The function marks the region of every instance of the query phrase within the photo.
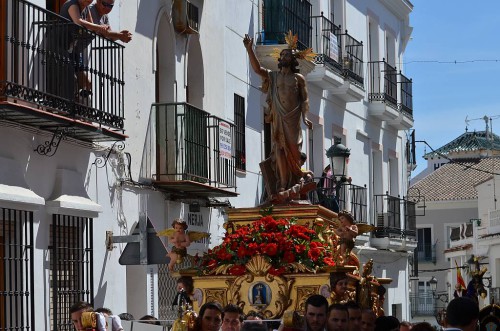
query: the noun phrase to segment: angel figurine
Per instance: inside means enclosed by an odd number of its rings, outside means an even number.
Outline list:
[[[174,265],[177,263],[182,263],[184,257],[187,256],[187,247],[189,247],[192,241],[200,240],[200,239],[208,237],[210,235],[208,233],[198,232],[191,231],[191,232],[186,231],[188,226],[185,220],[181,219],[175,219],[172,223],[172,228],[167,229],[159,232],[158,235],[161,236],[167,236],[169,242],[173,245],[171,251],[166,255],[170,257],[170,259],[168,266],[169,271],[173,271]]]

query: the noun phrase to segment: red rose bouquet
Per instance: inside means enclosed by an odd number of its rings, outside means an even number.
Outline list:
[[[241,275],[247,272],[245,265],[252,257],[259,255],[265,258],[271,266],[267,272],[274,275],[296,272],[314,272],[319,268],[335,265],[335,249],[322,239],[320,235],[324,229],[322,224],[316,226],[312,229],[306,226],[296,224],[294,220],[280,219],[276,220],[270,216],[265,216],[250,224],[239,227],[234,231],[226,234],[221,244],[208,251],[202,258],[200,262],[200,269],[205,274],[213,274],[224,273],[234,275]]]

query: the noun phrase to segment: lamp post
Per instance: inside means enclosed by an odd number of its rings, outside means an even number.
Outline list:
[[[327,150],[326,155],[330,161],[330,165],[333,177],[335,184],[335,197],[338,206],[340,190],[343,184],[348,181],[346,174],[346,167],[350,153],[350,149],[349,149],[341,143],[341,139],[335,136],[334,140],[334,144]],[[337,212],[340,210],[334,210]]]
[[[442,322],[443,323],[445,319],[446,315],[446,304],[448,303],[449,299],[448,293],[436,293],[438,281],[437,280],[433,275],[429,281],[429,282],[433,298],[437,301],[438,300],[439,300],[444,303],[445,307],[440,309],[437,306],[436,309],[435,318],[439,325],[443,326]]]

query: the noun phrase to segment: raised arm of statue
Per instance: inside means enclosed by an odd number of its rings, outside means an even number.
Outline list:
[[[269,71],[261,66],[259,61],[256,56],[253,50],[253,38],[252,38],[247,34],[246,34],[243,40],[243,42],[249,56],[250,63],[254,71],[260,76],[264,79],[268,79],[269,77]]]

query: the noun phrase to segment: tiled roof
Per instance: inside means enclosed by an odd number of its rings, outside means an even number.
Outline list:
[[[497,134],[489,133],[492,137],[488,138],[487,137],[486,131],[477,131],[472,132],[466,132],[457,138],[432,152],[427,153],[423,156],[425,160],[426,159],[434,157],[440,154],[447,155],[452,152],[469,151],[477,151],[486,149],[499,150],[500,152],[500,138]]]
[[[420,195],[424,196],[426,201],[441,201],[462,200],[477,199],[477,192],[474,186],[485,181],[491,177],[493,173],[500,173],[500,158],[495,157],[480,159],[469,159],[455,160],[442,166],[419,181],[410,187],[419,191]]]
[[[471,244],[464,244],[466,245],[461,245],[449,248],[444,250],[444,253],[446,253],[458,251],[471,249],[474,246]]]

